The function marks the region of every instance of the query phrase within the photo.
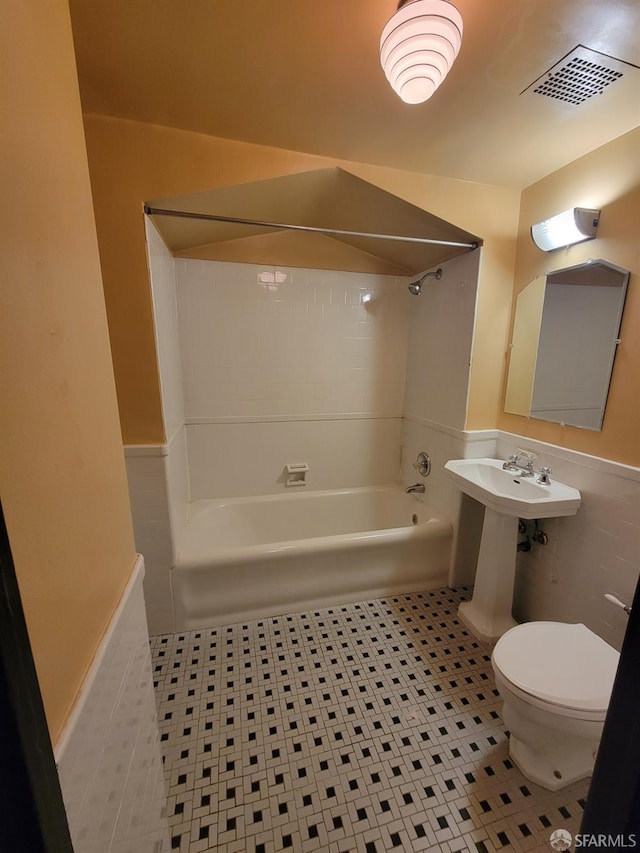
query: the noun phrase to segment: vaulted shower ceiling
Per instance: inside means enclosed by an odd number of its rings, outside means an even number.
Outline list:
[[[150,208],[210,214],[237,219],[247,219],[289,224],[316,229],[351,232],[347,234],[329,234],[217,221],[208,221],[157,215],[152,220],[176,257],[352,271],[396,275],[417,274],[471,249],[467,245],[480,243],[477,237],[339,168],[328,168],[177,197],[148,200]],[[401,237],[467,244],[462,247],[388,238]],[[354,232],[380,235],[376,237],[356,236]]]

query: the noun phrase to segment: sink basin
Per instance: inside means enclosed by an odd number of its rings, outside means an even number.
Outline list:
[[[572,487],[552,480],[551,485],[542,485],[536,482],[536,477],[522,477],[516,472],[502,469],[502,460],[488,458],[474,459],[450,460],[444,466],[460,490],[497,512],[525,519],[538,519],[572,515],[576,514],[581,502],[580,492]]]

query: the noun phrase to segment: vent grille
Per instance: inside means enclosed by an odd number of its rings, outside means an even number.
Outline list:
[[[590,62],[580,58],[574,58],[552,74],[533,89],[535,93],[543,95],[563,101],[569,104],[577,106],[593,96],[602,94],[607,86],[622,77],[622,73],[601,64]]]
[[[579,106],[595,95],[602,95],[608,87],[622,79],[626,71],[636,68],[620,60],[579,45],[526,88],[521,94],[530,93],[541,95],[571,107]]]

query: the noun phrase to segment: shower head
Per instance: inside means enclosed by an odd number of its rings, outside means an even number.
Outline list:
[[[408,288],[411,294],[416,295],[421,295],[423,282],[429,277],[432,276],[436,278],[436,280],[440,280],[442,276],[442,268],[439,268],[435,271],[425,273],[419,280],[418,280],[409,284]]]

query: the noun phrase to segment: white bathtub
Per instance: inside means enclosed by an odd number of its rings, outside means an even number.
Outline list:
[[[177,631],[243,621],[404,592],[434,589],[447,585],[453,529],[445,518],[413,496],[405,494],[399,487],[389,486],[202,501],[191,504],[179,543],[178,562],[171,573]]]

